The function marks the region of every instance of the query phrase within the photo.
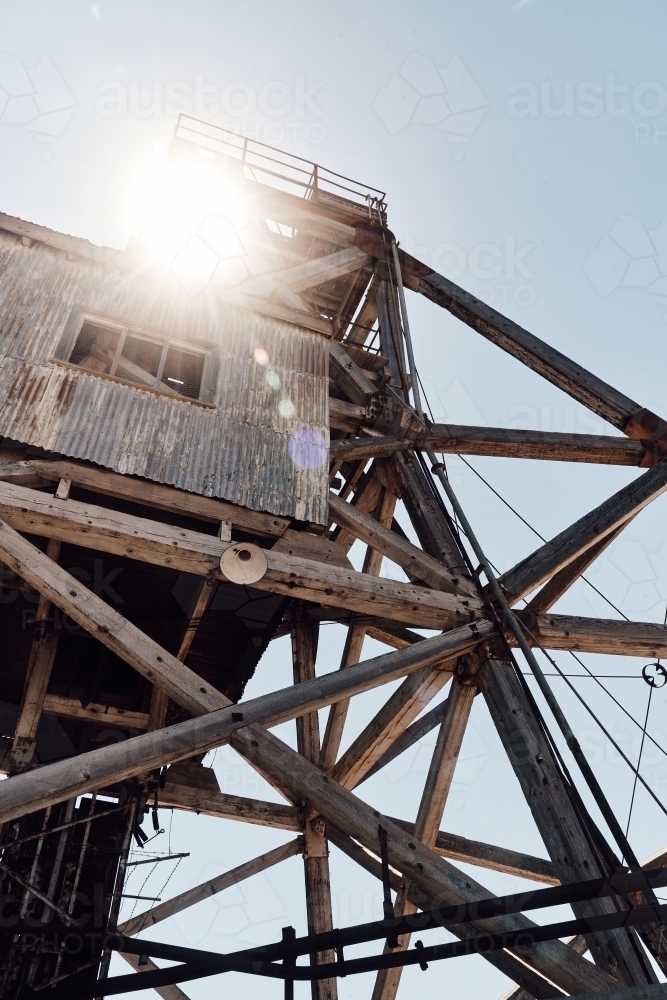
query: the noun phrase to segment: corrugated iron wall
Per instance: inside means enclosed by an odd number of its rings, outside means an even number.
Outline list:
[[[192,297],[172,278],[157,279],[153,273],[120,272],[84,259],[73,260],[40,244],[25,248],[17,237],[0,232],[0,434],[22,442],[208,496],[219,497],[250,508],[325,524],[327,512],[328,382],[328,342],[323,335],[219,301],[213,289]],[[220,349],[220,359],[214,409],[125,385],[49,362],[75,305],[186,341],[206,341]],[[280,377],[280,389],[272,388],[266,378],[269,369]],[[281,415],[279,404],[288,400],[295,410],[292,416]],[[258,364],[253,354],[259,349],[267,353],[268,365]]]

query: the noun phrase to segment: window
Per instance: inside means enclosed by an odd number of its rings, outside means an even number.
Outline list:
[[[68,360],[72,364],[92,372],[113,376],[136,385],[149,386],[171,394],[197,400],[211,401],[212,388],[205,389],[205,376],[212,380],[211,352],[183,345],[164,337],[118,325],[104,324],[95,319],[84,318]]]

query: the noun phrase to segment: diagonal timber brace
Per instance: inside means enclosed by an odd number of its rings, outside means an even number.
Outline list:
[[[225,728],[234,745],[252,764],[261,759],[260,768],[296,798],[307,800],[320,814],[340,825],[342,819],[335,793],[344,800],[347,829],[372,848],[377,837],[377,823],[372,810],[323,775],[317,768],[255,724],[255,719],[266,723],[295,715],[295,701],[301,700],[301,711],[314,708],[333,699],[322,694],[323,688],[350,691],[352,678],[369,674],[368,662],[286,690],[282,704],[275,694],[245,705],[240,712],[232,706],[215,713],[210,709],[228,701],[216,691],[193,692],[193,674],[172,657],[169,662],[161,649],[136,630],[128,634],[111,630],[119,616],[96,598],[101,607],[93,608],[98,617],[102,609],[111,616],[100,623],[111,629],[98,634],[143,671],[150,669],[155,681],[159,670],[170,675],[170,684],[177,702],[184,699],[175,671],[187,671],[182,682],[193,709],[209,713],[190,721],[24,775],[15,776],[4,783],[0,797],[0,818],[18,816],[94,788],[125,779],[224,742]],[[420,856],[426,849],[412,844],[408,834],[383,819],[397,847],[392,849],[395,859],[418,885],[421,878],[434,897],[445,892],[445,899],[451,899],[451,890],[442,885],[442,860],[430,852]],[[405,664],[423,663],[422,656],[429,650],[434,663],[452,646],[452,633],[416,644],[425,647],[418,655],[415,645],[378,659],[370,670],[378,670],[378,661]],[[35,548],[5,525],[0,531],[0,548],[18,572],[26,572],[28,562],[35,559]],[[590,969],[581,969],[568,980],[566,965],[546,957],[557,945],[537,945],[537,959],[556,969],[572,989],[590,981]],[[70,610],[83,622],[86,617],[80,609],[80,594],[64,595],[50,584],[51,598],[60,600],[68,596]],[[478,637],[466,626],[458,644],[472,644]],[[354,819],[360,812],[364,818],[363,831]],[[24,562],[16,556],[23,549]],[[143,660],[135,647],[142,651],[147,659]],[[64,586],[71,586],[65,573]],[[33,582],[39,583],[33,568]]]
[[[542,546],[499,578],[499,582],[506,592],[510,603],[516,603],[607,536],[624,525],[648,504],[667,490],[667,461],[663,461],[645,473]]]
[[[566,791],[565,779],[519,682],[512,664],[491,653],[477,676],[479,685],[551,859],[562,882],[575,882],[607,873],[605,860],[582,830],[581,819]],[[654,981],[650,967],[630,931],[628,936],[622,933],[596,934],[588,937],[588,943],[597,963],[628,986]],[[577,916],[609,912],[615,908],[608,900],[594,900],[587,904],[575,904],[573,908]]]

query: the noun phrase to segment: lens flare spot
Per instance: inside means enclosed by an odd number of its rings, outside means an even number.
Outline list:
[[[282,417],[286,418],[290,418],[294,416],[295,412],[295,407],[293,403],[290,399],[284,399],[279,402],[278,407],[279,412]]]
[[[275,391],[280,390],[282,384],[280,377],[277,372],[273,370],[269,370],[266,375],[266,380],[271,389]]]
[[[307,469],[313,469],[320,468],[326,464],[328,459],[328,448],[324,436],[319,432],[313,429],[303,429],[291,435],[288,446],[289,455],[293,463],[300,468]]]
[[[268,364],[269,358],[267,352],[261,348],[257,348],[254,352],[254,358],[256,362],[260,365],[264,366]]]

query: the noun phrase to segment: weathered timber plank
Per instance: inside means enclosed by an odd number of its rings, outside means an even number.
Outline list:
[[[329,337],[333,336],[333,326],[330,321],[302,310],[302,304],[286,286],[282,289],[280,285],[276,289],[284,300],[286,304],[271,302],[260,294],[245,294],[242,288],[216,286],[216,297],[245,309],[300,326]]]
[[[274,780],[288,776],[294,792],[299,794],[328,821],[371,851],[378,851],[378,825],[387,831],[388,855],[390,865],[433,898],[452,903],[484,897],[488,890],[407,834],[387,818],[359,799],[277,740],[270,733],[239,731],[232,738],[232,745],[251,763],[260,764]],[[511,949],[532,967],[544,974],[559,988],[574,991],[576,982],[584,982],[587,990],[614,984],[614,980],[600,969],[585,961],[559,941]],[[503,929],[531,927],[532,923],[524,915],[519,914],[476,923],[475,927],[494,933]]]
[[[438,273],[432,271],[408,255],[401,253],[401,267],[418,279],[417,291],[448,311],[489,340],[513,356],[622,431],[631,417],[641,409],[640,405],[485,303]]]
[[[340,430],[350,433],[357,433],[361,425],[371,421],[371,417],[367,407],[361,405],[330,397],[329,402],[329,419],[331,427]]]
[[[600,858],[593,848],[569,796],[561,769],[537,721],[511,662],[489,656],[476,676],[490,713],[557,874],[564,884],[599,877],[607,873]],[[586,935],[593,956],[597,965],[626,985],[636,985],[646,981],[646,972],[625,931],[611,931]],[[572,907],[577,918],[616,910],[616,903],[609,899],[595,899],[582,903],[574,903]]]
[[[369,437],[362,438],[335,440],[331,441],[330,448],[331,460],[340,461],[354,461],[371,458],[388,457],[399,451],[406,450],[414,447],[414,442],[405,439],[401,440],[390,437]]]
[[[319,764],[324,770],[328,770],[334,764],[338,754],[349,707],[349,698],[332,705],[329,711]],[[352,664],[360,661],[366,632],[365,626],[359,622],[349,626],[341,662],[341,669],[345,669]],[[384,488],[375,512],[378,525],[389,527],[392,521],[397,499],[388,489]],[[366,551],[362,571],[366,574],[376,577],[380,574],[383,561],[383,554],[369,545]]]
[[[118,933],[131,937],[184,910],[195,904],[221,892],[301,852],[303,844],[302,838],[298,837],[285,844],[193,887],[135,917],[129,919],[118,926]]]
[[[324,214],[320,214],[304,209],[302,199],[295,199],[295,203],[289,203],[276,198],[263,198],[263,206],[268,218],[332,243],[345,247],[353,247],[355,242],[356,231],[353,227]]]
[[[585,652],[643,657],[655,659],[667,656],[667,627],[661,624],[549,614],[534,615],[530,610],[517,611],[517,615],[529,631],[528,638],[532,645],[531,633],[538,643],[549,649],[575,650]],[[516,645],[516,640],[510,639],[510,645]]]
[[[454,534],[444,516],[437,499],[432,482],[428,479],[416,457],[412,452],[396,454],[395,462],[403,487],[402,498],[411,521],[423,550],[440,561],[458,575],[470,575]]]
[[[214,580],[204,579],[200,582],[199,591],[189,622],[180,643],[176,658],[184,663],[190,649],[203,615],[212,597]],[[161,688],[154,685],[151,694],[147,727],[149,732],[164,727],[166,719],[169,699],[167,693]]]
[[[330,374],[337,386],[347,397],[351,402],[363,406],[368,406],[377,392],[377,388],[339,343],[332,339],[330,343]]]
[[[30,766],[34,754],[37,732],[59,642],[59,632],[48,632],[41,637],[32,639],[21,702],[11,748],[11,762],[13,770]],[[47,597],[40,595],[36,614],[36,622],[46,621],[50,616],[51,604]],[[46,557],[57,563],[61,545],[59,541],[50,538],[47,547]]]
[[[443,717],[423,791],[413,831],[414,837],[430,848],[434,848],[466,728],[476,691],[474,686],[463,686],[455,675],[452,679]],[[402,976],[402,967],[378,971],[373,992],[373,1000],[395,1000]],[[409,883],[406,879],[397,895],[394,906],[395,916],[416,913],[418,906],[409,899]],[[398,949],[405,951],[409,947],[411,934],[398,936]],[[389,946],[385,944],[384,953],[390,951]]]
[[[216,691],[217,698],[228,706],[216,711],[207,706],[213,698],[208,694],[200,694],[199,717],[157,731],[136,736],[120,744],[104,747],[67,760],[48,765],[0,783],[0,823],[83,793],[123,781],[128,778],[228,743],[231,733],[239,729],[257,730],[257,724],[272,726],[383,684],[414,671],[438,664],[446,658],[470,651],[484,637],[490,638],[496,629],[490,622],[478,622],[432,638],[411,646],[317,678],[237,705],[230,705],[225,697]],[[139,652],[124,650],[121,645],[120,655],[129,663]],[[174,700],[181,702],[184,697],[177,692]],[[187,669],[175,659],[178,668]],[[128,641],[135,641],[131,633]]]
[[[332,777],[346,788],[353,788],[361,782],[366,774],[380,758],[388,747],[414,720],[451,678],[455,660],[451,658],[442,662],[436,669],[424,668],[410,675],[400,686],[344,753],[330,772]]]
[[[384,488],[375,474],[377,466],[375,461],[367,471],[362,473],[364,462],[358,464],[359,478],[356,483],[354,496],[352,503],[359,509],[369,514],[375,512],[382,498]],[[343,528],[338,527],[330,535],[347,553],[357,537],[352,533]],[[348,491],[347,483],[343,492],[347,495]],[[351,486],[357,474],[356,472],[352,477]],[[339,497],[342,503],[346,497]]]
[[[265,576],[253,585],[259,589],[337,607],[343,607],[427,628],[448,628],[484,611],[484,603],[475,597],[460,597],[444,592],[382,578],[376,578],[334,566],[324,566],[313,561],[285,555],[271,550],[267,555],[269,566]]]
[[[353,568],[343,548],[325,536],[313,534],[288,528],[272,547],[274,551],[309,559],[326,564],[335,565],[349,569]]]
[[[33,533],[204,576],[226,579],[219,568],[219,558],[230,544],[212,536],[74,501],[64,501],[8,483],[0,483],[0,515],[16,530]],[[484,605],[475,597],[462,598],[430,589],[386,580],[377,581],[353,570],[295,556],[274,549],[267,552],[268,568],[265,576],[255,584],[258,589],[391,618],[428,628],[448,628],[480,611]]]
[[[365,298],[355,318],[345,339],[347,343],[362,345],[368,340],[372,328],[378,318],[377,301],[377,293],[381,279],[379,275],[375,273],[368,287]],[[346,331],[341,330],[338,336],[343,337]]]
[[[62,501],[48,494],[7,483],[0,483],[0,517],[17,530],[115,554],[206,576],[210,575],[228,545],[215,536],[180,528],[95,505],[72,500]]]
[[[106,725],[110,725],[120,728],[143,730],[147,728],[149,718],[147,713],[126,710],[102,704],[89,702],[85,705],[78,699],[47,693],[44,698],[43,711],[57,716],[80,719]]]
[[[331,706],[328,716],[319,764],[324,770],[329,770],[335,763],[339,750],[349,706],[349,698]],[[360,661],[366,630],[363,625],[354,624],[349,626],[341,660],[340,669],[345,669]]]
[[[299,832],[301,828],[296,809],[292,806],[223,793],[171,782],[167,771],[167,782],[164,790],[160,791],[159,799],[162,804],[185,811],[225,819],[245,822],[277,829]]]
[[[12,768],[19,769],[30,766],[34,754],[37,732],[59,642],[59,632],[48,633],[32,640],[22,697],[11,749]],[[51,606],[47,597],[40,595],[36,614],[36,622],[42,623],[49,619]],[[72,480],[60,479],[55,495],[55,499],[68,500]],[[48,558],[57,563],[60,554],[61,544],[59,540],[49,539],[46,552]]]
[[[482,842],[476,841],[443,831],[439,831],[433,849],[444,857],[507,873],[538,882],[558,886],[561,882],[551,861]],[[393,817],[394,822],[410,833],[414,833],[414,824]]]
[[[362,781],[366,781],[398,756],[403,753],[439,725],[443,717],[446,701],[444,701],[422,716],[394,738],[382,755],[364,776]]]
[[[357,312],[361,303],[364,299],[370,283],[373,278],[373,270],[368,266],[359,270],[350,277],[347,282],[347,288],[340,297],[340,303],[333,318],[334,338],[339,341],[343,338],[353,317]]]
[[[627,526],[628,522],[625,522],[614,531],[609,533],[598,542],[590,547],[579,556],[556,573],[534,596],[528,604],[528,609],[537,614],[547,612],[583,574],[594,561],[599,557]]]
[[[404,648],[414,642],[422,640],[419,634],[401,626],[395,625],[386,619],[378,619],[367,626],[367,634],[371,637],[382,643],[390,646],[396,649]]]
[[[366,254],[354,247],[349,247],[321,257],[315,257],[295,266],[250,277],[239,287],[243,293],[248,292],[252,295],[265,295],[275,288],[284,287],[295,293],[299,292],[358,270],[372,263]]]
[[[60,233],[34,223],[27,222],[19,218],[0,213],[0,228],[8,232],[84,257],[89,258],[101,263],[120,266],[124,256],[123,251],[108,247],[100,247],[83,238]]]
[[[431,587],[454,593],[461,593],[477,598],[477,592],[473,583],[462,576],[455,574],[434,558],[353,505],[342,501],[332,492],[329,499],[330,518],[403,568],[411,578],[415,577]]]
[[[134,500],[144,505],[217,523],[229,520],[236,528],[265,537],[279,537],[289,525],[289,518],[258,512],[231,504],[225,501],[202,496],[179,489],[69,460],[31,459],[19,464],[21,468],[47,479],[69,478],[74,485],[110,496]],[[3,475],[3,466],[0,462],[0,479]]]
[[[646,411],[637,403],[485,303],[400,249],[399,254],[404,284],[447,310],[475,330],[621,430],[625,430],[634,416]],[[357,245],[371,254],[380,255],[381,241],[375,233],[358,231]],[[646,433],[630,435],[648,437]],[[660,420],[652,413],[653,422]]]
[[[667,462],[662,461],[542,546],[500,577],[499,581],[507,592],[510,603],[515,603],[567,565],[600,540],[626,522],[667,489]]]
[[[647,449],[643,442],[625,437],[563,433],[503,428],[491,428],[446,424],[433,424],[429,428],[425,443],[434,451],[442,453],[452,453],[496,457],[506,457],[553,461],[640,466],[647,455]],[[650,457],[654,458],[654,452],[650,449]]]
[[[303,855],[308,933],[315,934],[332,931],[333,922],[327,842],[320,824],[316,824],[306,815],[304,824]],[[303,606],[299,602],[293,607],[292,650],[294,684],[299,685],[315,678],[315,664],[317,644],[319,633],[319,623],[305,619]],[[321,748],[318,712],[303,713],[296,720],[298,753],[315,765],[319,763]],[[329,979],[316,982],[312,990],[314,1000],[337,1000],[337,985],[335,980]],[[334,952],[330,950],[311,954],[310,965],[330,963],[335,960]]]

